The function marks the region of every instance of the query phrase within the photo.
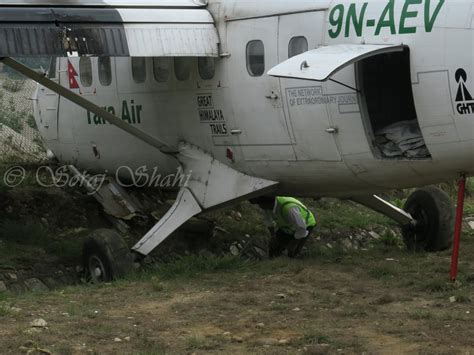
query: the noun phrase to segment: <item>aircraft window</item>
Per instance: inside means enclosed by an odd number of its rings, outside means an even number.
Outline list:
[[[156,57],[158,58],[153,58],[153,64],[154,76],[157,82],[158,82],[162,83],[167,81],[169,77],[170,67],[170,58],[164,57]]]
[[[56,72],[57,58],[55,57],[51,57],[50,62],[49,68],[48,71],[48,78],[52,79],[56,78]]]
[[[188,57],[176,57],[174,58],[175,68],[175,72],[176,78],[180,81],[185,81],[189,79],[190,77],[191,70],[192,66],[192,58]]]
[[[262,41],[258,40],[253,40],[255,41],[250,41],[247,45],[246,53],[247,59],[247,68],[250,75],[255,77],[262,76],[265,70],[264,45]]]
[[[294,37],[290,40],[289,44],[288,53],[288,57],[290,58],[308,51],[308,43],[307,39],[303,36],[297,36],[299,37]]]
[[[81,57],[79,62],[80,76],[80,80],[83,87],[89,87],[91,86],[93,81],[92,70],[92,62],[90,57]]]
[[[200,76],[203,80],[210,80],[214,77],[215,73],[215,63],[214,58],[210,57],[199,57],[198,60],[198,65]]]
[[[112,80],[112,72],[111,61],[110,57],[100,57],[98,58],[99,80],[102,86],[108,86],[111,84]]]
[[[131,62],[133,79],[137,84],[144,83],[146,80],[146,58],[144,57],[133,57]]]

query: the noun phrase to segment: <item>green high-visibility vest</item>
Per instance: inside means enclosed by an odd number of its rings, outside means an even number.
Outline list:
[[[296,230],[292,224],[288,222],[289,218],[288,217],[290,209],[298,207],[300,214],[306,223],[306,227],[312,227],[316,226],[316,220],[312,212],[305,206],[301,202],[294,198],[290,197],[276,197],[277,204],[275,214],[275,218],[276,228],[284,231],[288,233],[293,234]]]

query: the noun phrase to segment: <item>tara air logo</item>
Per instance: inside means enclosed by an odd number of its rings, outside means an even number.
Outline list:
[[[461,115],[472,114],[474,113],[474,101],[472,96],[468,90],[466,85],[467,79],[467,72],[461,68],[456,71],[455,75],[455,79],[458,84],[458,88],[455,101],[456,105],[457,112]]]

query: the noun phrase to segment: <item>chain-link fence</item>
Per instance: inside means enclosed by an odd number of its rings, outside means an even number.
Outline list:
[[[39,133],[34,119],[32,98],[36,88],[36,83],[30,80],[23,79],[5,74],[0,75],[0,161],[8,161],[37,162],[45,159],[46,155],[44,145]]]

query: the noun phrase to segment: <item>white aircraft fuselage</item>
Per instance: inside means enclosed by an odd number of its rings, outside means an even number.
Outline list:
[[[172,145],[184,141],[197,146],[231,168],[252,176],[279,182],[278,193],[307,196],[348,196],[431,184],[474,173],[474,21],[474,0],[403,0],[269,1],[210,0],[207,9],[214,19],[219,36],[219,57],[212,60],[186,57],[133,58],[90,59],[60,58],[50,75],[62,84],[138,128]],[[162,174],[173,173],[178,167],[177,161],[55,93],[39,87],[35,112],[38,127],[48,146],[60,161],[73,163],[82,170],[125,174],[144,165],[151,171],[156,167]],[[401,51],[374,55],[360,60],[350,61],[324,81],[268,76],[268,71],[295,55],[303,55],[306,51],[343,44],[404,46]],[[421,132],[424,155],[389,155],[379,143],[378,132],[389,126],[406,121],[416,122]]]

